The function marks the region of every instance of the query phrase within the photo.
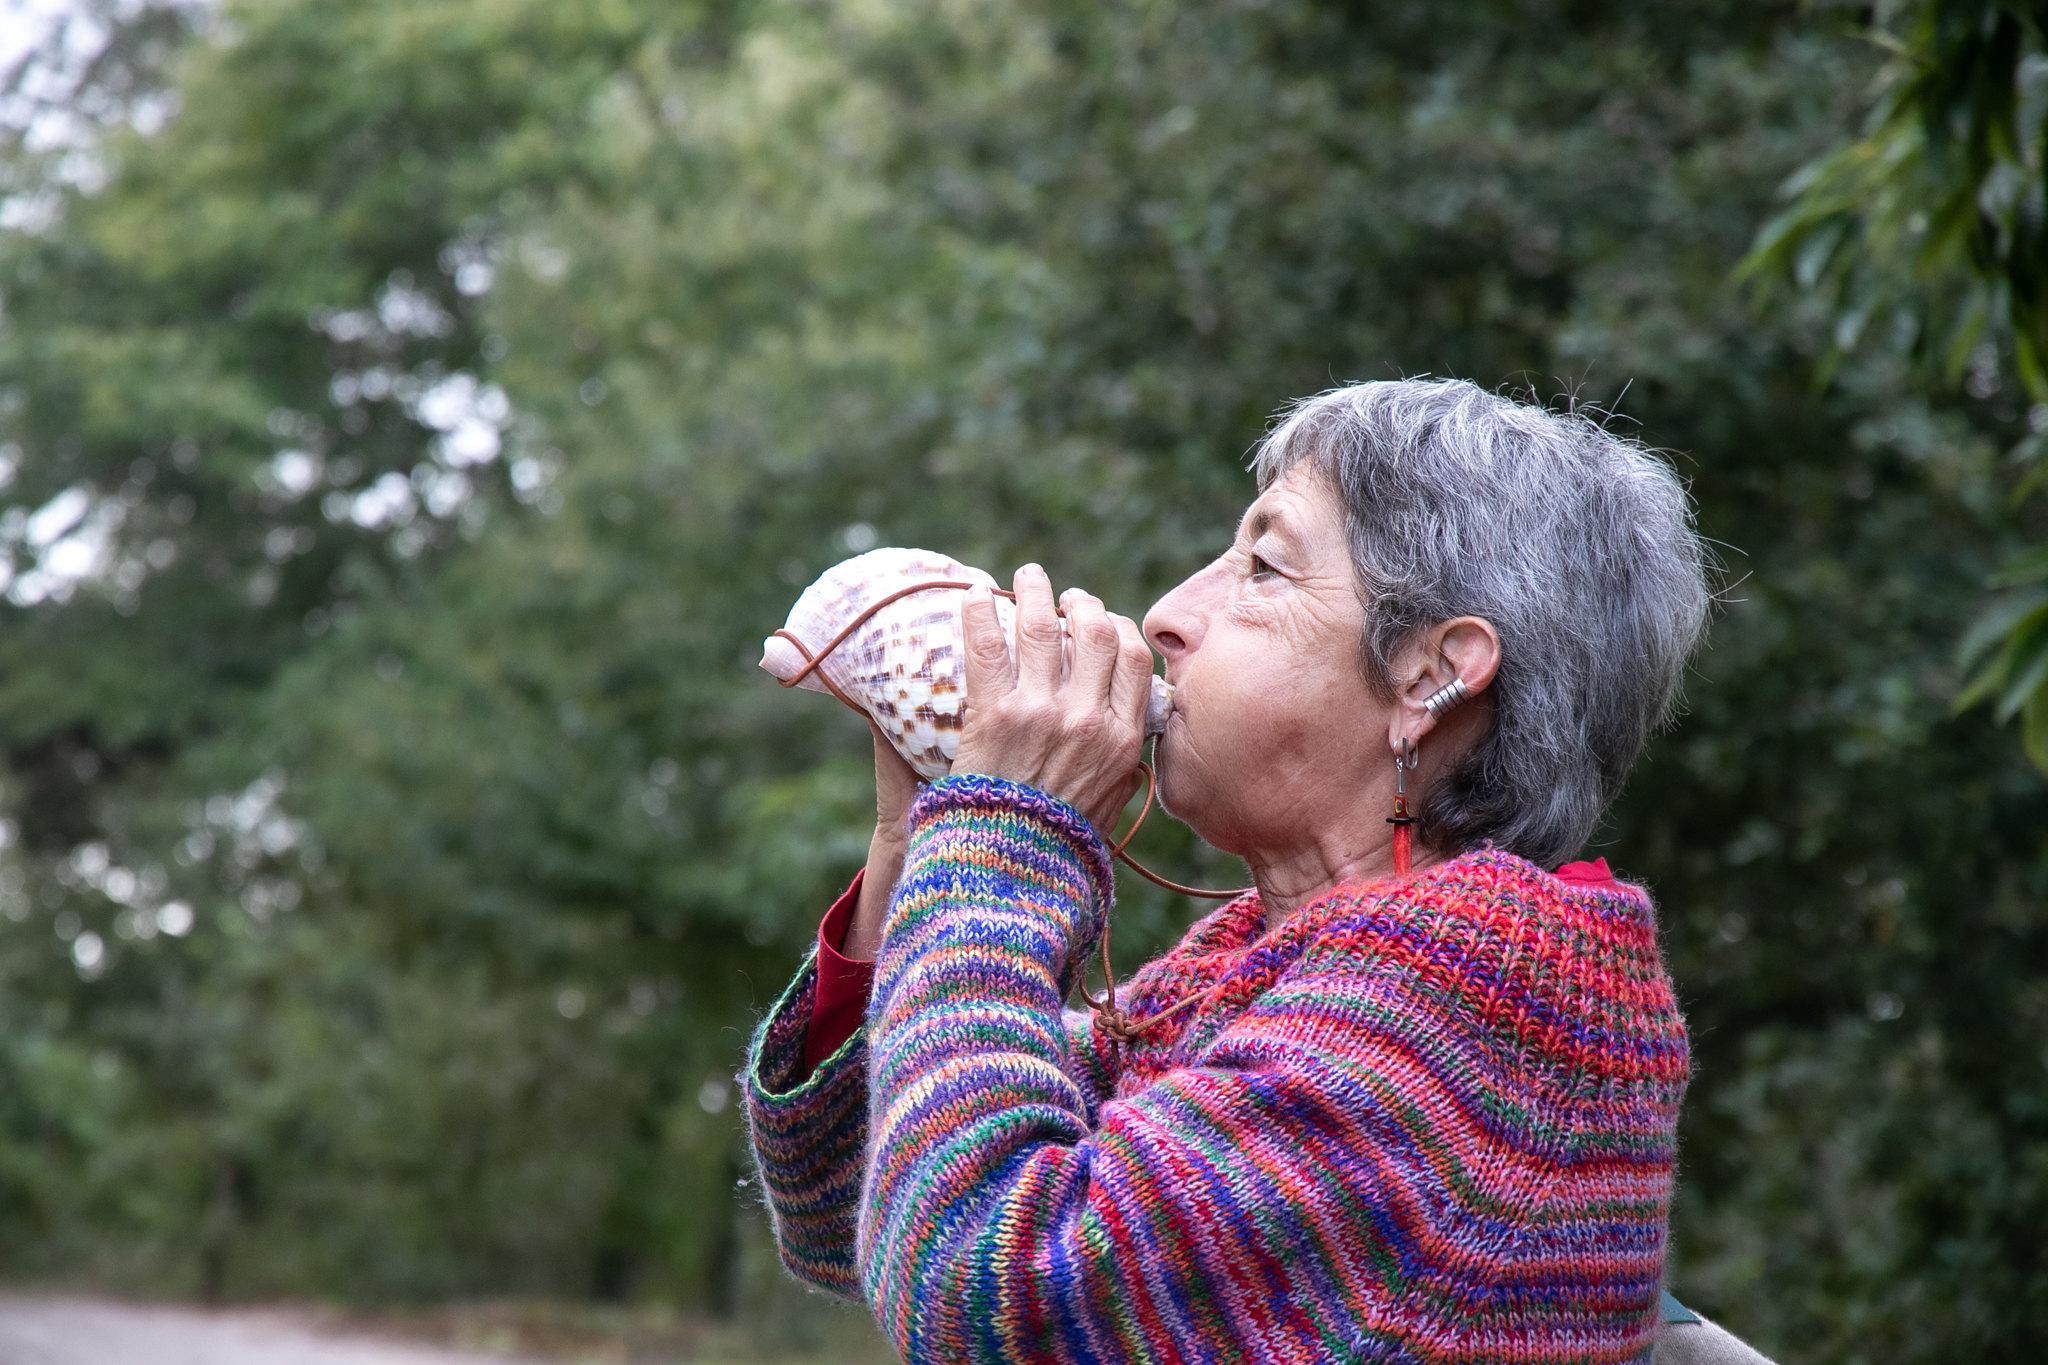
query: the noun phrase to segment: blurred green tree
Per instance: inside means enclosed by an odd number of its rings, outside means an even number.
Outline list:
[[[1865,8],[1868,30],[1891,51],[1864,132],[1801,168],[1785,187],[1791,203],[1765,226],[1743,269],[1753,277],[1785,279],[1829,297],[1836,311],[1835,348],[1822,370],[1869,335],[1880,336],[1986,404],[2011,435],[2012,457],[2025,470],[2012,495],[2022,501],[2041,487],[2048,444],[2048,10],[2024,0],[1914,0]],[[1999,568],[1989,586],[2006,590],[1962,637],[1961,658],[1977,670],[1955,703],[1963,708],[1990,702],[2001,722],[2020,717],[2024,745],[2037,766],[2048,772],[2048,545],[2035,544]],[[2007,367],[2031,406],[2025,413],[1998,393]]]
[[[1783,180],[1850,127],[1876,60],[1809,15],[1745,5],[983,3],[608,5],[276,3],[225,8],[155,65],[176,115],[97,138],[88,182],[24,145],[8,164],[32,197],[0,239],[0,436],[8,451],[0,711],[12,843],[0,868],[0,1218],[6,1270],[219,1290],[397,1296],[544,1290],[759,1302],[726,1071],[866,840],[865,731],[818,698],[786,696],[752,667],[760,638],[819,569],[871,543],[929,544],[1001,570],[1029,556],[1132,612],[1221,547],[1250,490],[1242,458],[1277,402],[1342,380],[1438,371],[1611,409],[1679,457],[1730,564],[1728,603],[1683,724],[1658,745],[1598,849],[1657,890],[1698,1037],[1675,1285],[1788,1357],[1842,1361],[2024,1358],[2048,1337],[2040,1221],[2048,1212],[2048,797],[1986,720],[1954,716],[1953,625],[2028,525],[2004,503],[1997,414],[1928,389],[1894,352],[1850,355],[1823,392],[1807,376],[1833,342],[1827,317],[1758,318],[1730,278]],[[1170,941],[1193,908],[1135,884],[1120,899],[1120,952]],[[1220,884],[1242,872],[1170,827],[1144,836],[1163,869]]]

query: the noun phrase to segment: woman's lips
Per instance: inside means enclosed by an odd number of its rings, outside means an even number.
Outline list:
[[[1172,707],[1164,719],[1164,723],[1155,734],[1154,761],[1157,765],[1169,739],[1181,733],[1185,728],[1188,717],[1185,709],[1186,695],[1176,689],[1174,694]]]

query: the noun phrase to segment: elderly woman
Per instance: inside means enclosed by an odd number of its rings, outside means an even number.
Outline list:
[[[1056,601],[1043,571],[1020,569],[1014,656],[984,589],[964,605],[969,703],[952,776],[924,786],[878,741],[878,824],[866,869],[821,925],[819,948],[759,1028],[746,1078],[754,1148],[785,1264],[811,1284],[865,1300],[908,1362],[1334,1361],[1617,1362],[1645,1358],[1656,1334],[1687,1041],[1642,891],[1575,857],[1673,700],[1708,607],[1702,553],[1679,481],[1661,461],[1585,419],[1518,404],[1461,382],[1399,382],[1350,386],[1297,405],[1257,452],[1258,494],[1227,551],[1155,604],[1140,629],[1077,590]],[[1113,900],[1107,833],[1134,790],[1152,656],[1162,654],[1176,704],[1155,752],[1164,807],[1250,867],[1255,885],[1134,976],[1110,1027],[1066,1009]]]

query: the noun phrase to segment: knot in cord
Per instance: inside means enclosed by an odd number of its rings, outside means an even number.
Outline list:
[[[1135,1044],[1156,1026],[1182,1013],[1214,999],[1227,983],[1221,980],[1208,988],[1142,1020],[1135,1019],[1116,1002],[1116,985],[1110,959],[1108,930],[1106,925],[1099,940],[1100,958],[1105,981],[1105,990],[1100,1000],[1089,994],[1084,983],[1079,992],[1094,1014],[1093,1028],[1116,1046],[1125,1047]]]
[[[1123,1047],[1136,1043],[1145,1031],[1121,1009],[1113,1006],[1095,1006],[1094,1029],[1105,1036],[1112,1044]]]

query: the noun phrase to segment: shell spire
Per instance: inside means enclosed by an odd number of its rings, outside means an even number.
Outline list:
[[[911,591],[874,611],[795,686],[823,692],[836,691],[868,714],[915,771],[928,780],[950,773],[964,716],[966,686],[961,611],[964,594],[956,584],[998,585],[987,573],[945,555],[917,549],[881,548],[856,556],[829,569],[804,591],[792,608],[783,629],[804,644],[802,649],[779,633],[765,639],[761,667],[785,683],[801,674],[808,662],[877,603],[924,582],[935,585],[926,591]],[[1146,720],[1147,735],[1161,731],[1172,708],[1171,687],[1155,675]],[[995,597],[998,619],[1014,647],[1016,609],[1006,597]]]

